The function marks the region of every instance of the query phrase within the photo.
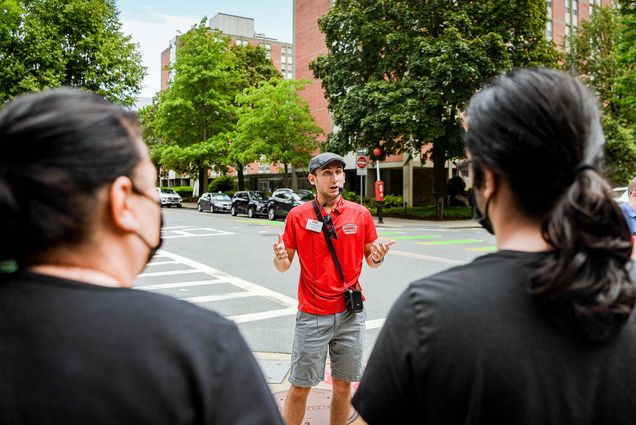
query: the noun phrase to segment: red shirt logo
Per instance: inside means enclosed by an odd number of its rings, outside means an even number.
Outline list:
[[[344,233],[347,234],[356,234],[357,232],[357,225],[352,223],[348,224],[345,224],[342,228]]]

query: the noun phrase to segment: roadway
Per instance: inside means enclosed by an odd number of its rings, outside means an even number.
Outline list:
[[[299,272],[298,260],[295,259],[291,269],[285,273],[277,272],[272,263],[272,245],[283,228],[283,221],[270,221],[265,218],[250,219],[244,216],[199,212],[191,208],[163,209],[165,223],[164,246],[156,258],[136,280],[135,287],[176,297],[216,311],[235,321],[254,352],[287,353],[291,351],[296,308],[296,290]],[[493,236],[468,222],[435,222],[385,219],[385,224],[377,226],[380,239],[395,239],[396,243],[380,268],[372,269],[364,266],[361,280],[366,298],[365,307],[367,314],[367,338],[365,353],[369,353],[392,303],[411,281],[456,265],[463,264],[482,254],[495,250]]]

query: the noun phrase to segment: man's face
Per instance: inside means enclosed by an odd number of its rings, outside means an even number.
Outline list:
[[[323,197],[330,197],[337,196],[339,192],[339,188],[343,187],[345,180],[345,174],[342,165],[336,162],[332,162],[316,170],[315,173],[308,176],[310,183],[316,187],[318,193],[322,194]]]

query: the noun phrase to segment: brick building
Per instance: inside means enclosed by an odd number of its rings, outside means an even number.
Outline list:
[[[327,135],[334,129],[320,82],[314,78],[308,64],[320,55],[328,53],[323,36],[318,27],[317,20],[330,9],[334,0],[294,0],[293,18],[294,22],[295,78],[315,80],[300,94],[308,102],[311,113]],[[385,184],[385,193],[402,195],[405,202],[411,205],[421,205],[434,202],[432,163],[422,164],[417,156],[406,166],[403,155],[395,155],[380,164],[380,175]],[[568,35],[576,31],[581,21],[588,19],[596,6],[611,4],[611,0],[548,0],[546,4],[548,15],[546,30],[546,37],[551,40],[560,48],[566,48],[564,41]],[[360,181],[355,176],[355,155],[351,154],[346,156],[348,189],[359,191]],[[366,193],[372,193],[376,176],[375,169],[368,170],[368,177],[364,184]],[[448,162],[449,178],[453,172],[454,164]]]

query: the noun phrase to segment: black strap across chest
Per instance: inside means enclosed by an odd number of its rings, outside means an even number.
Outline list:
[[[316,216],[317,220],[322,223],[322,230],[337,270],[341,278],[344,283],[346,290],[346,281],[339,261],[334,247],[331,239],[328,233],[328,230],[325,225],[323,217],[318,207],[316,200],[312,202]],[[334,230],[335,232],[335,225]]]

